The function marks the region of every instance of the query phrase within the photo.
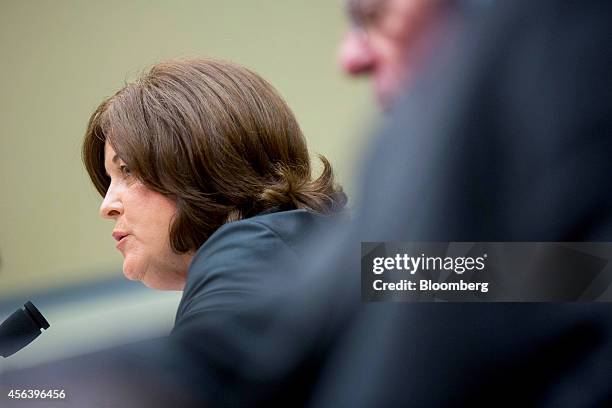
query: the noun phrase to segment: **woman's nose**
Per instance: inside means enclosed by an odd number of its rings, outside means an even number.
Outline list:
[[[100,214],[102,218],[111,219],[115,219],[123,213],[123,205],[118,194],[110,187],[109,187],[100,207]]]

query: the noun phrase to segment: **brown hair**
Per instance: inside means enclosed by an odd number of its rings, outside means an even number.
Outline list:
[[[82,149],[83,161],[93,183],[100,194],[105,195],[110,183],[104,167],[104,142],[108,141],[133,174],[151,189],[172,198],[177,203],[177,212],[170,229],[171,248],[180,253],[196,249],[217,229],[226,222],[246,218],[271,210],[305,209],[324,214],[340,211],[346,203],[346,197],[341,188],[335,185],[331,164],[322,155],[323,171],[319,178],[312,180],[310,160],[304,137],[292,112],[272,86],[257,74],[234,63],[210,59],[169,60],[156,65],[134,82],[126,85],[113,96],[102,102],[90,118]]]

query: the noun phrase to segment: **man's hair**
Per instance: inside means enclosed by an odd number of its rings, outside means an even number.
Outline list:
[[[388,1],[389,0],[345,0],[345,9],[352,24],[359,27],[365,27],[371,22],[375,20],[383,13]]]
[[[346,203],[346,197],[341,188],[335,184],[331,165],[325,157],[319,156],[323,164],[322,175],[316,179],[312,179],[310,160],[304,137],[292,112],[272,86],[257,74],[234,63],[209,59],[172,60],[155,65],[134,82],[126,85],[113,96],[102,102],[90,118],[82,149],[83,162],[98,192],[104,196],[111,183],[104,166],[104,143],[109,143],[135,176],[149,188],[173,199],[178,207],[170,229],[171,248],[180,253],[196,249],[217,229],[226,222],[250,217],[266,211],[297,209],[305,209],[324,214],[340,211]]]

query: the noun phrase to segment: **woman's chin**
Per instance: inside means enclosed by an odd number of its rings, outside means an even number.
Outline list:
[[[150,279],[152,274],[145,275],[142,271],[142,267],[135,267],[135,265],[131,265],[127,260],[124,261],[123,272],[124,276],[131,281],[139,281],[147,287],[153,289],[166,289],[162,283],[158,282],[154,279]]]
[[[142,281],[142,274],[138,272],[139,268],[135,267],[135,265],[131,264],[131,263],[127,257],[124,261],[123,266],[123,273],[125,277],[129,280],[134,281]]]

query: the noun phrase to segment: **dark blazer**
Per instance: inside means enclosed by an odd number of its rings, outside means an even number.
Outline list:
[[[272,282],[293,281],[305,262],[306,248],[309,236],[315,231],[331,227],[337,221],[337,217],[321,215],[303,209],[286,211],[273,212],[226,224],[213,233],[197,252],[190,266],[186,285],[176,315],[174,332],[179,331],[192,323],[201,324],[201,320],[218,313],[239,311],[251,305],[255,296]]]

